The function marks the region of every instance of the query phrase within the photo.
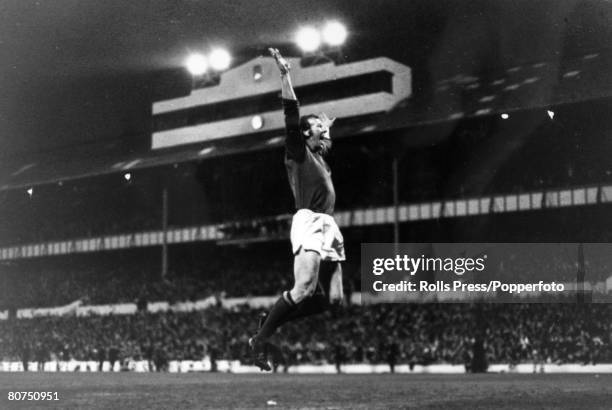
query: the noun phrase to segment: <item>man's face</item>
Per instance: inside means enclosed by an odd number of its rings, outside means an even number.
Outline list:
[[[325,126],[319,118],[309,118],[308,120],[310,127],[306,141],[306,143],[312,152],[318,152],[324,155],[328,153],[331,148],[331,140],[329,128]]]

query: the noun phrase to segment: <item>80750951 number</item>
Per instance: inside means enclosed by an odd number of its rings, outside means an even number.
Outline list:
[[[18,392],[8,392],[8,401],[36,401],[49,400],[58,401],[59,397],[57,392],[30,392],[20,391],[22,392],[16,391]]]

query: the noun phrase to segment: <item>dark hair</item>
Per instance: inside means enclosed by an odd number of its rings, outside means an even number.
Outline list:
[[[309,115],[305,115],[300,118],[299,126],[300,132],[302,132],[309,131],[311,126],[309,120],[312,119],[319,119],[318,115],[312,114],[307,114]],[[308,138],[308,137],[309,136],[305,137]]]

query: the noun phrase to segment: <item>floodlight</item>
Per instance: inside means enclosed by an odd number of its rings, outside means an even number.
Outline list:
[[[316,51],[319,47],[321,43],[321,37],[318,31],[312,27],[304,27],[299,30],[296,35],[296,42],[299,47],[305,52],[312,52]]]
[[[228,51],[224,49],[218,48],[212,51],[209,56],[210,66],[215,70],[219,71],[226,70],[230,65],[231,61],[231,57]]]
[[[347,36],[347,31],[344,25],[337,21],[332,21],[327,23],[322,32],[323,39],[328,45],[333,46],[338,46],[342,45],[345,41]]]
[[[208,62],[205,56],[201,54],[191,54],[186,60],[185,64],[188,70],[192,75],[197,76],[204,74],[208,69]]]

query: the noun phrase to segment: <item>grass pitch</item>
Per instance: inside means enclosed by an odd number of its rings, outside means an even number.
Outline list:
[[[468,375],[307,375],[260,374],[254,375],[206,374],[68,373],[0,373],[0,409],[24,408],[99,409],[219,409],[229,408],[243,409],[381,409],[400,408],[431,409],[545,409],[584,409],[612,409],[612,375],[548,375],[544,374],[530,375],[502,374]],[[7,401],[8,391],[58,391],[59,401]]]

